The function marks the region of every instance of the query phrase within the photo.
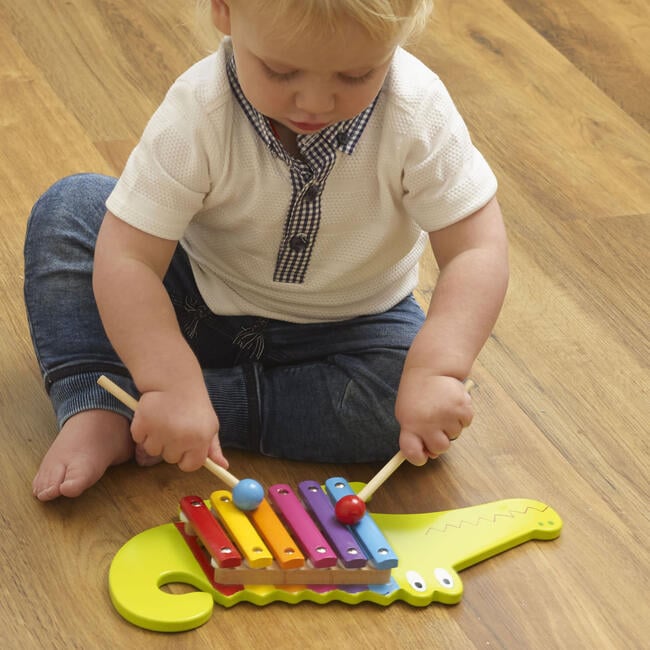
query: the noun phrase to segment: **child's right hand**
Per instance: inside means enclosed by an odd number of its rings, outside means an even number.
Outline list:
[[[218,437],[219,421],[204,387],[173,385],[156,390],[150,390],[142,394],[131,425],[131,434],[134,442],[142,447],[146,453],[152,456],[160,456],[169,463],[177,464],[182,471],[193,471],[201,467],[208,456],[218,464],[226,468],[228,464],[221,450]]]

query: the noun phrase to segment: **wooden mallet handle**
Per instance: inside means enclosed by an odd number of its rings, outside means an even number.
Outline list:
[[[133,411],[137,410],[138,402],[136,399],[107,377],[103,375],[98,379],[98,384],[108,392]],[[222,467],[207,457],[203,464],[205,468],[231,488],[233,488],[239,483],[239,479]]]
[[[402,452],[398,451],[374,477],[361,489],[357,495],[364,502],[368,500],[374,493],[400,466],[406,459]],[[465,389],[470,393],[475,383],[469,379],[464,382]]]

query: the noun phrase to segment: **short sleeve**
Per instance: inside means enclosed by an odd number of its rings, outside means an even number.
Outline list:
[[[209,166],[206,149],[208,121],[203,106],[196,100],[191,84],[180,79],[172,86],[164,100],[147,125],[140,141],[131,154],[114,190],[107,200],[107,208],[120,219],[143,231],[162,238],[176,240],[180,239],[192,218],[202,207],[204,199],[210,188]]]
[[[467,127],[442,82],[435,76],[429,95],[421,103],[414,120],[416,127],[407,148],[403,173],[404,203],[406,210],[421,228],[428,232],[440,229],[466,217],[482,207],[496,194],[497,180],[488,163],[472,143]]]

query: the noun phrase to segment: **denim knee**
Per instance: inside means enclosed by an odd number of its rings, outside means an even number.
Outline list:
[[[371,353],[367,353],[361,358],[345,359],[345,370],[349,378],[340,405],[339,416],[342,429],[342,444],[350,453],[349,461],[372,462],[386,459],[397,451],[400,426],[395,416],[395,404],[402,371],[407,351],[396,349],[381,349]]]
[[[48,244],[42,241],[41,236],[65,233],[73,231],[83,234],[94,243],[98,229],[105,211],[105,201],[116,183],[116,179],[105,175],[86,173],[68,176],[56,182],[44,192],[35,204],[29,217],[25,243],[25,255],[29,255],[39,243]],[[89,205],[94,205],[101,209],[90,211],[86,210]]]
[[[310,462],[372,462],[385,460],[395,453],[398,447],[399,427],[394,414],[395,401],[406,352],[402,349],[378,348],[358,354],[338,354],[316,363],[266,369],[260,376],[262,415],[261,422],[260,451],[266,455]]]

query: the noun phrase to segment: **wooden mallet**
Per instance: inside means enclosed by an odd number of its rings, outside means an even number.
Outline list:
[[[398,451],[364,487],[355,495],[347,495],[338,500],[335,506],[335,514],[337,519],[344,524],[354,524],[360,521],[366,511],[365,503],[375,492],[401,465],[406,459],[402,452]],[[469,379],[464,382],[464,386],[468,393],[473,389],[475,383]]]
[[[249,478],[240,480],[224,468],[215,463],[210,458],[206,458],[202,466],[225,483],[232,491],[233,503],[241,510],[249,511],[254,510],[259,506],[264,497],[264,490],[259,482]],[[133,411],[137,409],[138,401],[107,377],[103,375],[98,380],[98,384],[122,403]]]

